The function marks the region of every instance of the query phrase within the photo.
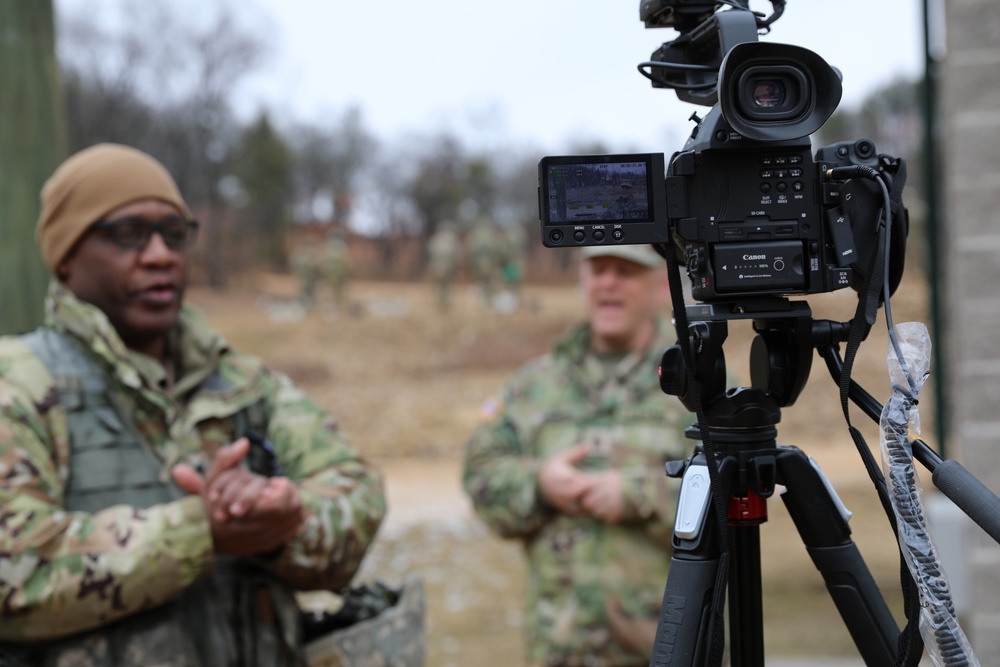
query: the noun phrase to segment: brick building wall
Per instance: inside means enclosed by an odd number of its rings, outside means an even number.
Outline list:
[[[1000,491],[1000,289],[1000,81],[1000,3],[995,0],[949,0],[945,3],[947,52],[939,85],[944,193],[943,202],[946,283],[945,310],[949,332],[947,365],[950,373],[948,400],[951,425],[949,458],[957,458],[989,488]],[[1000,665],[1000,548],[976,526],[967,527],[964,538],[969,601],[962,623],[982,664]]]

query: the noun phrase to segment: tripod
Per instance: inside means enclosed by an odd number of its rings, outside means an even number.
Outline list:
[[[688,461],[668,463],[667,474],[683,479],[673,538],[673,554],[654,644],[652,667],[707,665],[712,648],[720,643],[723,623],[712,600],[728,583],[731,666],[736,667],[764,666],[759,524],[766,520],[766,501],[779,485],[785,487],[782,498],[798,532],[865,663],[871,666],[897,665],[900,631],[850,534],[849,515],[820,469],[799,448],[775,445],[781,407],[792,404],[806,383],[814,348],[821,350],[834,376],[839,378],[836,343],[847,338],[847,325],[813,320],[807,304],[774,298],[739,305],[713,304],[687,307],[694,351],[694,377],[704,404],[705,426],[716,446],[717,484],[728,501],[725,536],[712,518],[712,492],[706,451],[700,444]],[[731,319],[753,319],[757,334],[751,352],[752,387],[727,388],[723,345]],[[691,411],[694,388],[688,385],[680,348],[676,346],[664,352],[660,383],[666,393],[678,395]],[[1000,530],[996,516],[997,498],[980,484],[974,495],[954,499],[958,504],[993,508],[992,513],[966,511],[997,540]],[[935,473],[934,481],[940,488],[938,472],[961,479],[945,486],[967,486],[971,474],[956,471],[922,443],[914,451]],[[871,416],[874,400],[852,383],[852,396]],[[903,658],[915,665],[923,646],[918,642]],[[728,582],[719,578],[728,569]],[[733,564],[726,568],[723,557]]]

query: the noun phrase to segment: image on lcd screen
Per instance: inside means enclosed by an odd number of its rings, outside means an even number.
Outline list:
[[[643,161],[549,164],[547,174],[548,224],[566,224],[608,221],[647,221],[651,219],[649,197],[647,185],[647,163]]]

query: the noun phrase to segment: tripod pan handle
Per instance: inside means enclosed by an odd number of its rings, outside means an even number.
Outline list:
[[[944,460],[934,470],[932,476],[933,483],[939,489],[992,537],[995,542],[1000,543],[1000,498],[958,462],[951,460]]]

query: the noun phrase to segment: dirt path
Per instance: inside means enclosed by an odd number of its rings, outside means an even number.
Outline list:
[[[413,458],[397,458],[380,461],[379,465],[385,475],[387,499],[390,509],[382,528],[383,533],[396,534],[431,523],[461,525],[474,522],[475,518],[470,501],[461,488],[461,461],[457,459],[441,459],[425,460]]]

